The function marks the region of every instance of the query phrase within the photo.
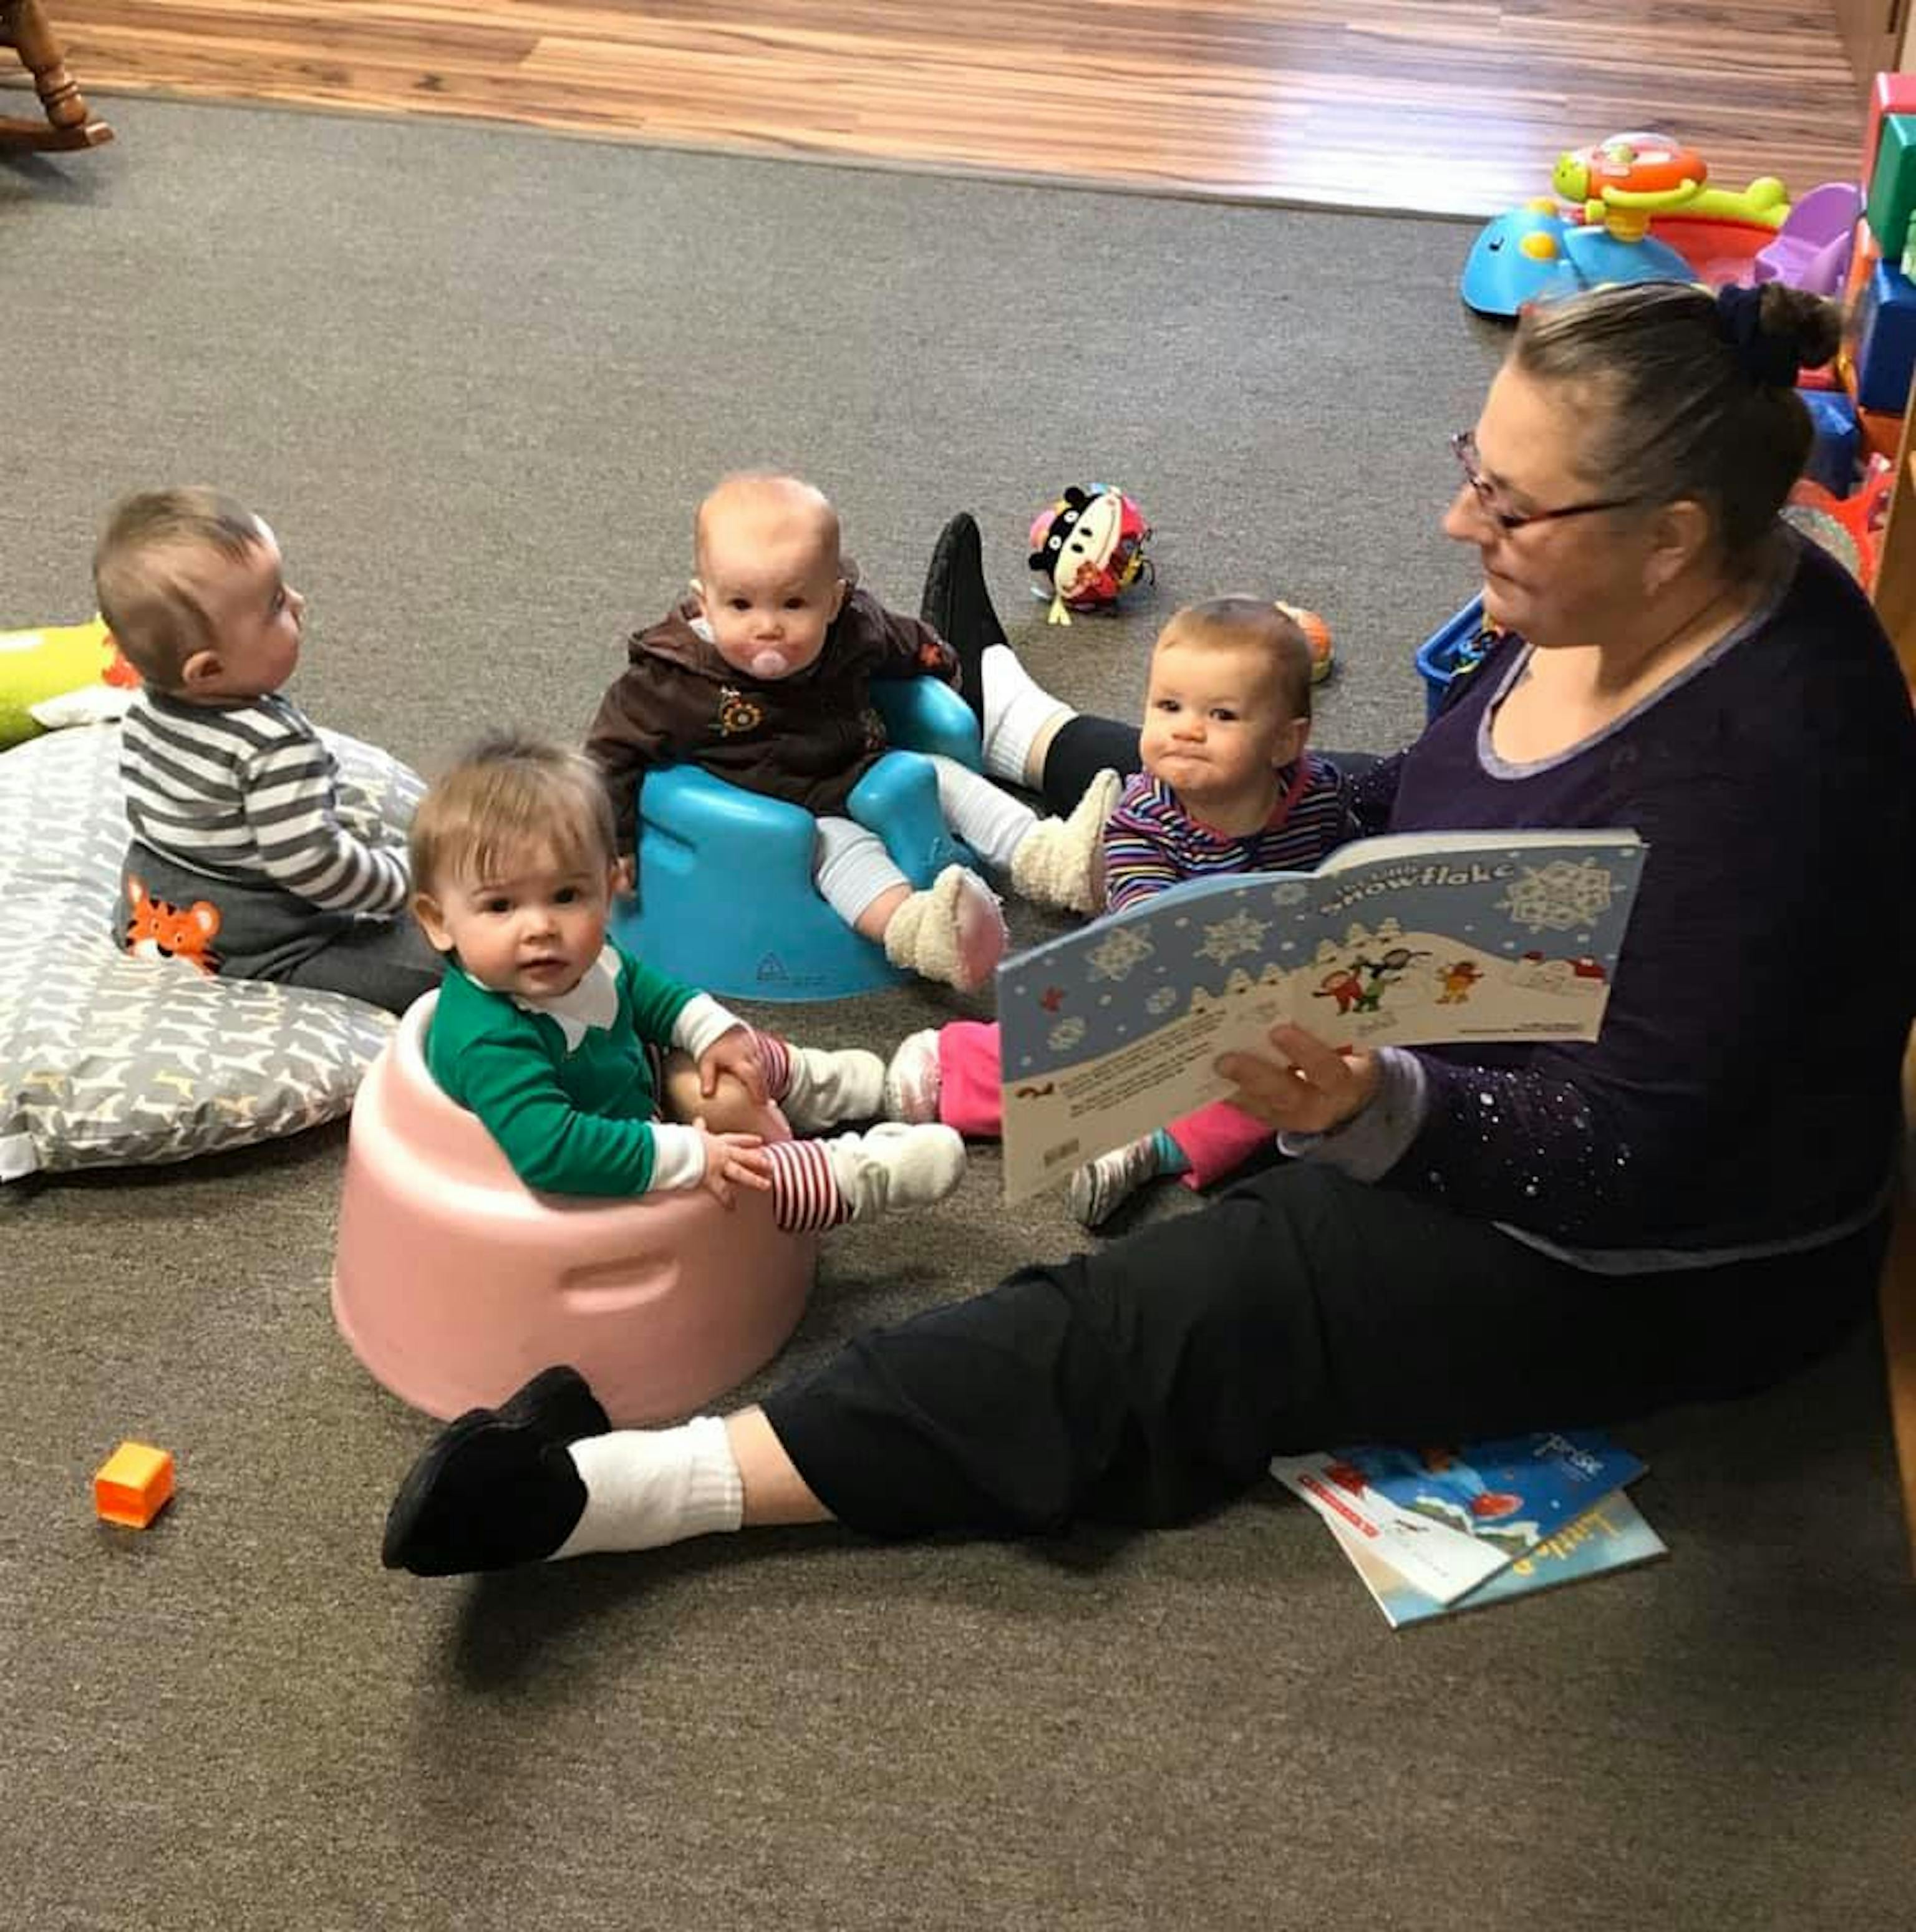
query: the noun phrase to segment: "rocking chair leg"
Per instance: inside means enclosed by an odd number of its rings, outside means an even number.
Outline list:
[[[71,149],[98,146],[113,138],[110,126],[92,118],[82,94],[65,67],[63,52],[39,0],[0,0],[0,44],[11,44],[32,76],[46,117],[45,124],[14,117],[0,117],[0,145],[47,149]]]

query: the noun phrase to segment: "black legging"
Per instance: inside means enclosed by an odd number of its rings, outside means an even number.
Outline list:
[[[1736,1396],[1776,1381],[1834,1343],[1869,1307],[1885,1234],[1883,1222],[1820,1249],[1699,1270],[1611,1276],[1581,1270],[1419,1196],[1301,1163],[1245,1182],[1210,1206],[1057,1266],[1025,1268],[993,1291],[857,1338],[815,1374],[770,1397],[764,1412],[806,1483],[841,1521],[872,1534],[1050,1532],[1076,1518],[1140,1526],[1184,1520],[1248,1488],[1274,1456],[1372,1439],[1413,1445],[1617,1421],[1677,1401]]]
[[[1056,816],[1068,817],[1099,771],[1113,769],[1127,778],[1142,769],[1139,728],[1101,716],[1082,713],[1075,716],[1059,728],[1047,749],[1040,788],[1048,810]]]

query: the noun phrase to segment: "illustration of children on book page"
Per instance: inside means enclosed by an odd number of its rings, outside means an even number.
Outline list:
[[[1240,875],[1189,883],[1004,963],[999,968],[1008,1198],[1017,1199],[1074,1166],[1228,1094],[1212,1063],[1233,1049],[1268,1052],[1268,1030],[1281,1021],[1299,1023],[1338,1047],[1547,1038],[1593,1040],[1599,1027],[1644,850],[1633,832],[1467,834],[1368,840],[1344,848],[1313,874]]]
[[[1416,962],[1430,956],[1426,950],[1395,945],[1386,949],[1383,942],[1400,934],[1380,929],[1375,937],[1375,945],[1361,925],[1350,928],[1341,949],[1327,940],[1319,946],[1315,964],[1331,968],[1311,997],[1335,1000],[1338,1015],[1379,1012],[1386,990],[1407,976]],[[1366,946],[1381,955],[1375,959],[1368,956]],[[1394,928],[1394,920],[1385,923]]]

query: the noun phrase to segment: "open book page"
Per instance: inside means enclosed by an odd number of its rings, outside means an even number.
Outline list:
[[[1485,1582],[1512,1560],[1511,1552],[1403,1505],[1365,1483],[1358,1474],[1329,1454],[1272,1460],[1270,1472],[1327,1521],[1343,1528],[1357,1542],[1433,1601],[1446,1605]]]
[[[1376,1443],[1342,1446],[1309,1456],[1274,1458],[1270,1472],[1323,1516],[1382,1604],[1375,1576],[1380,1564],[1395,1571],[1415,1594],[1441,1609],[1475,1592],[1515,1562],[1525,1559],[1645,1470],[1642,1460],[1598,1431],[1578,1430],[1482,1439],[1455,1448],[1413,1449]]]
[[[1331,1453],[1338,1463],[1397,1503],[1521,1555],[1612,1490],[1644,1474],[1643,1461],[1599,1431],[1582,1430],[1474,1440],[1455,1447],[1411,1449],[1377,1444],[1337,1446]]]
[[[1079,1163],[1152,1131],[1231,1091],[1213,1062],[1233,1049],[1270,1053],[1269,1029],[1285,1020],[1302,1024],[1339,1048],[1596,1036],[1646,849],[1629,831],[1566,832],[1486,832],[1388,837],[1347,846],[1314,873],[1256,874],[1192,882],[1002,963],[998,970],[998,1010],[1002,1030],[1004,1161],[1007,1199],[1017,1201],[1062,1179]]]
[[[1379,1554],[1368,1539],[1341,1520],[1330,1520],[1332,1534],[1392,1628],[1398,1628],[1548,1590],[1610,1571],[1641,1564],[1667,1555],[1667,1546],[1620,1489],[1608,1496],[1475,1588],[1446,1604],[1419,1590]]]

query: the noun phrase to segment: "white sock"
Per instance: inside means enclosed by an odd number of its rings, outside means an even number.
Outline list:
[[[975,771],[947,757],[934,756],[932,760],[936,776],[941,811],[946,824],[984,860],[1000,872],[1008,869],[1018,846],[1038,823],[1037,814],[1011,794]]]
[[[811,1133],[846,1120],[869,1120],[881,1114],[886,1063],[875,1053],[860,1049],[831,1050],[787,1044],[790,1071],[785,1094],[774,1096],[796,1134]]]
[[[864,1220],[884,1212],[931,1205],[950,1193],[963,1178],[966,1156],[962,1138],[948,1126],[890,1122],[878,1124],[862,1134],[845,1134],[813,1144],[824,1149],[834,1179],[853,1221]]]
[[[554,1560],[595,1552],[645,1550],[713,1532],[737,1530],[743,1517],[743,1482],[724,1424],[717,1416],[701,1416],[675,1428],[657,1431],[623,1430],[580,1439],[569,1445],[569,1454],[588,1493],[584,1511],[569,1537],[554,1554]]]
[[[983,711],[982,752],[986,773],[1022,786],[1030,783],[1026,767],[1032,743],[1051,720],[1075,715],[1070,707],[1037,685],[1009,645],[988,646],[980,656],[980,676]]]

